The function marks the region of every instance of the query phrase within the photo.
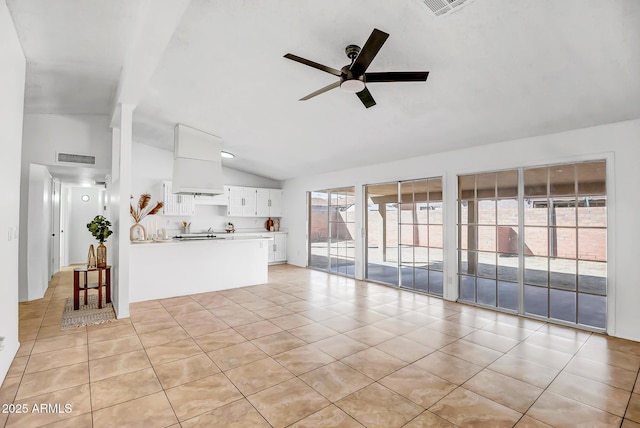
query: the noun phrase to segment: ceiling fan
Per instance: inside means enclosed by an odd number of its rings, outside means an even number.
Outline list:
[[[322,88],[300,99],[300,101],[304,101],[335,88],[340,87],[343,91],[357,95],[367,109],[377,104],[366,86],[367,83],[390,82],[409,82],[426,81],[429,72],[365,72],[389,36],[389,34],[375,28],[362,48],[356,45],[348,45],[345,49],[346,56],[351,60],[351,64],[346,65],[339,70],[287,53],[284,57],[339,77],[338,81]]]

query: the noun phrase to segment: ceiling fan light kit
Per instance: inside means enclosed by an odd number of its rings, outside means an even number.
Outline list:
[[[380,72],[366,73],[367,69],[389,36],[389,34],[375,28],[362,48],[356,45],[348,45],[345,49],[346,56],[351,60],[351,64],[346,65],[339,70],[303,58],[290,53],[284,55],[284,57],[339,77],[338,81],[324,87],[300,99],[300,101],[304,101],[335,88],[340,87],[342,91],[349,93],[355,93],[366,108],[372,107],[376,103],[365,84],[369,83],[392,82],[413,82],[426,81],[429,73],[428,71],[420,72]]]

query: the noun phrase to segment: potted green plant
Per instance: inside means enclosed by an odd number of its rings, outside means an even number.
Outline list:
[[[87,228],[90,232],[100,243],[97,249],[96,260],[98,268],[103,268],[107,266],[107,251],[104,243],[113,232],[110,229],[111,223],[104,217],[97,214],[91,222],[87,224]]]

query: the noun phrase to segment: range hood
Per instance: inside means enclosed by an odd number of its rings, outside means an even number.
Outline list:
[[[189,127],[179,123],[174,130],[174,155],[172,189],[173,193],[187,195],[214,195],[224,193],[223,187],[221,159],[222,139],[218,137]]]

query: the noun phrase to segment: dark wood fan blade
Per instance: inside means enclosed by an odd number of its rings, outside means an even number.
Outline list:
[[[338,70],[303,58],[289,53],[283,56],[289,59],[306,65],[317,69],[334,75],[340,77],[342,72]]]
[[[426,81],[429,74],[429,72],[375,72],[373,73],[365,73],[365,80],[367,83],[376,82],[409,82]]]
[[[357,76],[362,75],[366,70],[378,52],[389,36],[390,35],[378,29],[374,29],[350,68],[351,71]]]
[[[330,90],[336,88],[340,86],[340,81],[336,81],[338,82],[333,83],[318,90],[300,99],[299,101],[304,101],[321,94]]]
[[[376,103],[368,89],[365,86],[365,89],[360,92],[356,94],[359,98],[366,108],[369,108],[375,105],[376,105]]]

